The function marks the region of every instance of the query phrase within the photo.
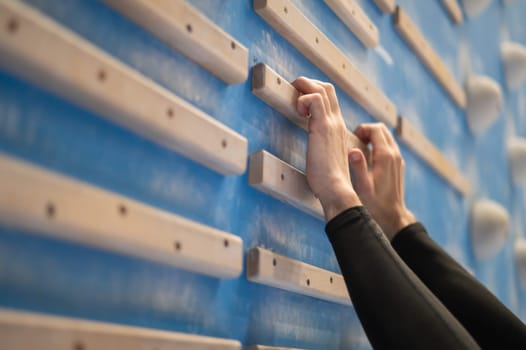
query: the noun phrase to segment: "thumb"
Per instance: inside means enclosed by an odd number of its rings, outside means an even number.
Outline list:
[[[363,194],[367,193],[371,191],[371,184],[369,179],[369,175],[367,163],[364,155],[361,150],[354,148],[349,150],[348,157],[353,179],[352,180],[353,186],[359,196]]]

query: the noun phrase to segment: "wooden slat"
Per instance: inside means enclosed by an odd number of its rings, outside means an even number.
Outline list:
[[[317,298],[347,305],[352,305],[343,277],[339,274],[325,270],[312,265],[277,254],[262,248],[258,247],[250,249],[247,258],[247,279],[254,282]]]
[[[4,309],[0,309],[0,342],[2,350],[78,350],[82,349],[91,350],[114,350],[118,349],[135,350],[144,350],[148,349],[165,350],[175,349],[180,350],[241,350],[241,344],[235,340],[216,338],[198,335],[172,332],[138,327],[91,321],[75,318],[70,318]]]
[[[392,13],[395,11],[396,5],[395,0],[374,0],[375,3],[382,12],[391,14]]]
[[[466,97],[464,91],[461,87],[455,80],[452,74],[436,52],[425,38],[419,29],[400,6],[397,6],[396,11],[393,17],[393,22],[396,29],[421,61],[434,76],[443,87],[452,100],[462,109],[466,109]]]
[[[382,91],[372,84],[352,63],[338,47],[327,38],[312,22],[308,20],[290,0],[254,0],[254,10],[299,51],[322,71],[336,84],[375,118],[391,127],[396,126],[396,106],[384,95]]]
[[[451,19],[455,24],[461,24],[463,21],[463,14],[460,5],[459,5],[457,0],[442,0],[442,3],[447,12]]]
[[[324,213],[320,202],[315,196],[308,184],[304,173],[264,150],[260,150],[250,155],[249,162],[249,184],[263,192],[275,198],[291,205],[319,219],[324,220]]]
[[[176,1],[170,0],[105,0],[103,1],[128,17],[165,42],[221,79],[228,84],[240,83],[246,80],[248,75],[248,49],[185,1],[181,0]]]
[[[413,151],[434,170],[454,187],[458,191],[463,195],[467,195],[470,190],[470,185],[468,180],[421,132],[409,124],[409,122],[403,118],[399,118],[398,125],[396,131],[398,138],[408,147]]]
[[[354,0],[324,0],[325,2],[367,48],[375,48],[379,43],[379,34],[377,28],[363,10]]]
[[[0,66],[27,80],[55,93],[149,139],[223,174],[240,174],[245,171],[248,145],[245,138],[112,57],[72,32],[19,1],[0,0],[0,26],[9,30],[0,30]]]
[[[217,277],[233,278],[241,274],[243,252],[242,241],[239,237],[183,218],[122,196],[57,174],[19,160],[0,154],[0,224],[70,241],[171,265],[187,270]]]
[[[263,63],[259,63],[252,68],[252,93],[258,97],[267,104],[304,130],[308,131],[308,123],[307,119],[299,115],[296,108],[299,91],[285,79],[279,75],[267,65]],[[348,133],[348,142],[349,148],[360,148],[365,155],[366,159],[370,159],[369,148],[363,143],[350,130]]]

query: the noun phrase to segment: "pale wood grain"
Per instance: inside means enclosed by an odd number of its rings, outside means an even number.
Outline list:
[[[242,136],[106,53],[44,15],[19,1],[0,0],[0,25],[4,28],[8,27],[8,23],[15,23],[12,31],[0,30],[0,66],[26,80],[55,93],[93,112],[224,175],[239,174],[245,172],[248,147],[247,139]]]
[[[103,0],[109,5],[125,15],[198,64],[227,83],[232,84],[240,83],[246,80],[248,75],[248,49],[202,14],[187,2],[182,0],[175,1],[171,0]]]
[[[77,350],[81,349],[92,350],[115,350],[119,349],[134,350],[144,350],[148,349],[165,350],[175,349],[180,350],[241,350],[241,344],[235,340],[216,338],[198,335],[165,331],[145,328],[92,321],[75,318],[69,318],[5,309],[0,309],[0,342],[2,350]]]
[[[275,198],[291,205],[321,220],[325,219],[321,204],[308,185],[306,177],[304,173],[264,150],[260,150],[251,154],[249,161],[249,184],[265,193],[270,195]]]
[[[137,257],[216,277],[233,278],[238,276],[242,270],[243,248],[242,240],[238,236],[212,228],[111,192],[86,184],[16,159],[0,153],[0,224],[82,244]]]
[[[324,0],[325,2],[333,11],[346,25],[366,47],[371,48],[378,46],[379,42],[379,33],[377,28],[356,1],[352,0]]]
[[[296,260],[283,256],[262,248],[258,247],[250,250],[247,257],[247,279],[251,281],[292,292],[346,305],[352,305],[343,277],[339,274]]]
[[[461,24],[463,21],[463,15],[462,10],[457,0],[442,0],[442,3],[447,12],[451,19],[455,24]]]
[[[300,92],[291,84],[267,65],[263,63],[259,63],[252,68],[252,93],[258,97],[272,108],[276,110],[288,119],[303,129],[308,131],[308,120],[297,113],[297,100]],[[370,160],[370,155],[369,148],[362,142],[358,138],[355,134],[348,130],[348,148],[359,148],[364,154],[366,159]]]
[[[396,3],[395,0],[374,0],[375,3],[382,12],[390,14],[394,12],[396,7]]]
[[[337,85],[375,118],[393,128],[396,124],[396,107],[381,90],[372,84],[363,73],[359,71],[338,47],[328,39],[323,32],[319,29],[307,18],[301,12],[290,0],[254,0],[254,10],[299,51],[331,79]]]
[[[396,131],[398,138],[442,177],[447,181],[460,193],[465,196],[469,193],[470,189],[469,181],[424,135],[403,118],[399,118],[398,124]]]
[[[435,77],[450,97],[460,108],[465,109],[467,104],[465,92],[462,88],[455,80],[452,73],[429,43],[425,38],[420,30],[401,7],[397,6],[396,11],[393,17],[393,22],[395,27],[402,37],[408,44],[420,60]]]

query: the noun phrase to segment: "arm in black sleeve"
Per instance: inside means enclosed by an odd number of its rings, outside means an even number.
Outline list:
[[[417,223],[408,226],[398,233],[392,241],[392,245],[402,259],[462,324],[483,349],[499,349],[526,348],[526,326],[489,291],[434,242],[428,235],[424,227]]]
[[[363,207],[355,207],[342,212],[327,224],[326,231],[334,250],[356,311],[374,349],[478,349],[477,344],[464,328],[405,264],[398,256],[381,230]]]

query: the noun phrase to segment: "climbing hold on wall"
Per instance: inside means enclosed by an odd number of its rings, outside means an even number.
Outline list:
[[[513,182],[517,184],[526,184],[526,138],[521,138],[517,137],[510,140],[508,144],[508,156]]]
[[[494,80],[485,76],[474,76],[469,77],[465,85],[468,104],[466,114],[468,119],[468,123],[473,133],[479,133],[488,128],[498,117],[502,102],[502,92],[499,84]]]
[[[522,288],[526,288],[526,238],[518,238],[515,243],[514,250],[516,267],[517,269],[517,274],[519,278],[520,285]]]
[[[467,16],[471,17],[475,17],[479,15],[488,7],[491,2],[491,0],[463,0],[463,6]]]
[[[510,89],[516,89],[526,81],[526,47],[520,44],[511,42],[504,42],[501,46],[501,54],[503,61],[507,86]]]
[[[483,199],[477,201],[473,206],[471,212],[471,229],[472,241],[475,255],[478,260],[484,260],[495,256],[502,248],[508,237],[509,217],[507,210],[501,205],[493,200]]]

